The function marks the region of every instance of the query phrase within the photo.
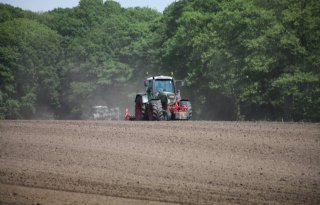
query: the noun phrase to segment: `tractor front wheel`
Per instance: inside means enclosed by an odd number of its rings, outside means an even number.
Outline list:
[[[154,121],[159,121],[164,119],[163,111],[162,106],[161,100],[151,100],[149,103],[148,114],[149,120]]]
[[[164,119],[168,121],[170,121],[172,118],[172,114],[170,110],[168,108],[165,112],[164,110]]]

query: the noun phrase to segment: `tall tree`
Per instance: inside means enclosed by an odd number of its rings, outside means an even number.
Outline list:
[[[175,70],[181,76],[187,79],[192,87],[199,108],[202,103],[207,114],[211,111],[212,119],[216,113],[212,107],[213,99],[230,102],[225,104],[233,104],[233,113],[234,119],[240,119],[246,116],[247,119],[278,119],[285,118],[289,120],[316,120],[314,112],[319,113],[315,105],[319,103],[317,99],[319,83],[318,63],[315,57],[319,52],[319,20],[319,7],[315,1],[270,1],[266,3],[262,1],[203,1],[185,0],[174,3],[164,13],[162,31],[162,57],[164,66]],[[303,99],[309,99],[307,104]]]
[[[55,66],[58,61],[60,50],[59,51],[60,36],[49,28],[34,21],[25,19],[16,19],[4,22],[0,26],[3,29],[0,35],[1,43],[0,51],[1,65],[1,74],[6,78],[2,87],[5,87],[2,102],[6,108],[3,114],[8,118],[30,118],[37,114],[37,108],[43,106],[50,110],[56,110],[59,106],[58,96],[59,82],[57,74],[59,69]]]

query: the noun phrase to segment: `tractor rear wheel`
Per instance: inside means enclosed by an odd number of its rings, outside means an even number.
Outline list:
[[[146,104],[144,103],[142,103],[142,98],[143,97],[139,96],[136,101],[135,106],[135,119],[138,120],[145,120],[147,116],[146,115]]]
[[[155,121],[159,121],[164,119],[163,111],[162,106],[161,100],[151,100],[149,103],[148,114],[149,120]]]
[[[180,101],[181,105],[181,106],[185,106],[188,114],[188,120],[191,119],[192,115],[192,109],[191,102],[187,100],[182,100]]]

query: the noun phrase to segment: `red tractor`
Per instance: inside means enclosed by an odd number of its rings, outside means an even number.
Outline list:
[[[181,99],[180,91],[176,89],[176,82],[173,77],[165,76],[155,76],[151,77],[148,77],[146,81],[145,80],[146,93],[140,93],[136,95],[135,102],[135,117],[129,117],[130,119],[139,120],[149,120],[153,121],[168,120],[187,120],[191,119],[192,115],[192,109],[191,102],[186,99]],[[184,83],[180,80],[181,84]]]

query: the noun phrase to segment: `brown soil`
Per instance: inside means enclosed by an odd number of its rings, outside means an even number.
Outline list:
[[[0,121],[0,204],[151,204],[266,204],[320,204],[320,124],[289,123],[247,122],[162,122],[88,121]]]

